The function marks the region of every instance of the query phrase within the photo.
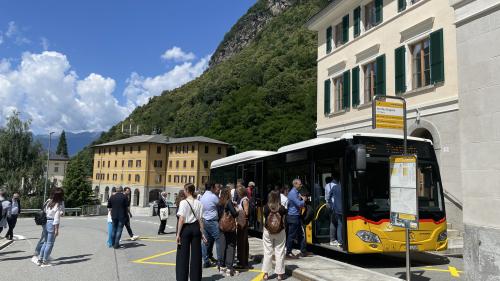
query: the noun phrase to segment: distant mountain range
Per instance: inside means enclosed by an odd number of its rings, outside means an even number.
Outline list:
[[[66,138],[68,146],[68,152],[70,156],[75,155],[86,146],[88,145],[101,136],[101,132],[88,132],[76,133],[66,132]],[[45,149],[49,148],[48,147],[49,139],[49,135],[35,135],[34,138],[40,142]],[[53,134],[51,142],[51,151],[55,151],[58,145],[59,135]]]

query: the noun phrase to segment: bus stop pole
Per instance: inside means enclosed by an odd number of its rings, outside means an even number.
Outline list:
[[[406,276],[406,280],[409,281],[411,280],[411,274],[410,253],[410,227],[409,222],[408,222],[405,229],[406,243]],[[404,142],[403,146],[404,150],[404,155],[407,155],[407,118],[406,101],[403,97],[402,99],[403,103],[403,118]]]

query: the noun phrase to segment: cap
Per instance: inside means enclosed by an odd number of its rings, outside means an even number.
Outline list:
[[[254,186],[255,188],[255,183],[251,181],[252,182],[249,182],[248,186]]]

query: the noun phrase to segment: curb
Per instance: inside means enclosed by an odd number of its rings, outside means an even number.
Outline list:
[[[14,242],[13,240],[7,240],[7,241],[0,244],[0,250],[4,249],[5,248]]]

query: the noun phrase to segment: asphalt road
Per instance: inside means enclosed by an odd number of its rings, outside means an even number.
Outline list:
[[[135,234],[140,235],[142,239],[135,241],[122,241],[125,248],[116,250],[108,248],[105,244],[107,237],[107,225],[105,217],[62,217],[60,235],[57,239],[52,253],[53,263],[52,267],[41,268],[30,262],[35,247],[41,233],[41,227],[34,224],[33,218],[20,219],[14,233],[19,239],[9,246],[0,251],[0,272],[1,280],[10,280],[65,281],[69,280],[80,281],[97,280],[101,281],[150,280],[175,280],[175,254],[176,247],[173,226],[167,227],[167,231],[173,234],[156,236],[158,225],[157,218],[133,218],[132,225]],[[243,272],[238,276],[229,278],[230,280],[241,281],[252,281],[261,280],[261,264],[254,264],[254,270]],[[203,269],[203,280],[219,280],[223,278],[215,268]],[[128,235],[125,229],[121,238],[128,239]],[[286,280],[297,281],[290,277]],[[173,220],[169,223],[174,224]]]

